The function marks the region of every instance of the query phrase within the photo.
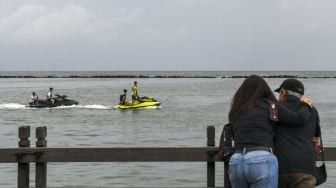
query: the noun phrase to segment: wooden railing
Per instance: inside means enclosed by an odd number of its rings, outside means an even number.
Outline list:
[[[156,148],[148,147],[132,147],[122,148],[100,147],[53,148],[47,146],[46,135],[47,137],[47,127],[40,127],[36,128],[36,147],[30,147],[30,126],[19,127],[19,148],[8,148],[0,149],[0,163],[18,163],[18,175],[17,184],[19,188],[25,188],[29,187],[29,179],[30,174],[29,163],[36,163],[35,186],[41,188],[47,187],[47,163],[50,162],[207,162],[207,187],[216,187],[215,180],[215,163],[220,162],[224,169],[224,164],[222,159],[217,156],[217,147],[215,147],[215,129],[212,125],[207,128],[207,147],[160,147]],[[327,161],[336,161],[336,148],[327,148],[325,155]],[[228,187],[228,182],[224,179],[224,187]],[[224,171],[224,178],[227,177],[226,171]]]

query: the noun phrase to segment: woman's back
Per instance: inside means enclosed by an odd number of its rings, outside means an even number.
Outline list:
[[[265,100],[258,100],[254,106],[249,110],[245,113],[239,116],[233,124],[232,123],[235,137],[235,148],[240,150],[245,147],[258,146],[273,147],[273,143],[274,129],[273,125],[274,123],[270,121],[269,114],[269,103]]]

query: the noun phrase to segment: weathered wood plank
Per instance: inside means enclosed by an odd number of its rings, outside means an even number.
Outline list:
[[[61,149],[58,149],[47,151],[41,158],[42,161],[58,162],[87,162],[91,161],[100,162],[140,162],[151,162],[155,161],[159,162],[178,161],[194,162],[199,161],[207,161],[208,157],[206,153],[207,153],[207,148],[79,148],[65,148]]]
[[[0,149],[0,163],[4,163],[17,162],[17,155],[21,155],[21,162],[36,162],[37,160],[34,154],[39,153],[40,155],[38,162],[138,162],[167,162],[172,161],[181,162],[216,161],[220,160],[216,157],[211,160],[208,159],[207,152],[215,151],[213,147],[177,148],[107,148],[101,147],[103,148],[31,148],[27,149],[21,148],[12,148]]]
[[[73,148],[54,148],[50,147],[46,148],[42,147],[43,148],[8,148],[0,149],[0,163],[18,163],[18,156],[20,156],[20,162],[27,163],[37,161],[37,158],[33,154],[40,153],[41,155],[38,162],[198,162],[219,161],[223,161],[216,154],[217,147],[182,147],[176,148],[172,147],[160,148],[117,148],[103,147],[97,148],[93,147]],[[336,148],[326,148],[325,157],[326,161],[336,161]],[[207,155],[207,153],[212,153],[212,157]]]
[[[325,160],[328,161],[336,161],[336,148],[332,147],[329,148],[325,147]]]

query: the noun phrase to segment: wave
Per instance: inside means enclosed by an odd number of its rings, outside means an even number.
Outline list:
[[[24,105],[16,103],[3,103],[5,104],[0,104],[0,109],[25,109],[26,107],[26,105]]]
[[[160,106],[148,106],[141,109],[161,109],[162,108],[161,104]]]
[[[97,104],[92,104],[94,105],[81,105],[63,106],[53,107],[53,109],[67,109],[76,108],[89,109],[93,109],[106,110],[114,108],[111,106],[105,106]],[[25,105],[16,103],[3,103],[5,104],[0,104],[0,109],[38,109],[36,108],[31,108]],[[48,109],[50,108],[45,108]]]
[[[113,106],[106,106],[97,104],[94,104],[90,105],[81,105],[63,106],[53,107],[52,109],[88,109],[105,110],[110,110],[114,109]],[[0,104],[0,109],[30,109],[35,110],[40,108],[31,108],[25,105],[16,103],[3,103],[5,104]],[[139,108],[142,109],[154,109],[163,108],[160,106],[147,106],[149,107]],[[41,108],[44,109],[51,109],[49,108]]]

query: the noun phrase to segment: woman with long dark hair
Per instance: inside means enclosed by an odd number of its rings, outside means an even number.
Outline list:
[[[276,157],[273,153],[273,139],[275,122],[271,120],[269,107],[271,103],[275,104],[278,112],[278,120],[290,126],[298,126],[303,125],[310,113],[310,107],[305,105],[297,112],[291,111],[278,103],[272,91],[264,79],[256,75],[252,75],[244,80],[242,84],[236,92],[233,98],[229,115],[229,121],[233,127],[234,137],[234,153],[231,158],[229,164],[229,173],[231,184],[233,188],[276,188],[278,185],[278,162]]]

